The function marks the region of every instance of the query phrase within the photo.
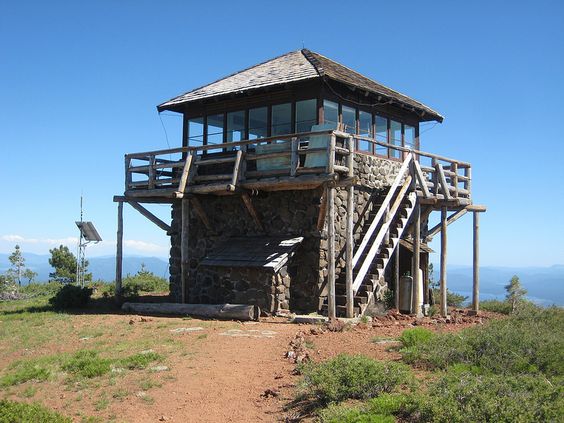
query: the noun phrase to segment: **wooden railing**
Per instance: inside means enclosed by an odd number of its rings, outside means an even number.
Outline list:
[[[372,144],[371,151],[387,151],[381,158],[392,160],[404,160],[409,154],[413,155],[414,168],[411,174],[417,181],[419,195],[447,200],[464,198],[471,200],[471,167],[468,163],[429,153],[389,144],[366,137],[330,130],[325,131],[302,133],[225,143],[186,147],[129,154],[125,155],[125,191],[141,193],[170,192],[184,192],[188,186],[207,184],[224,185],[229,191],[242,181],[273,176],[295,177],[307,174],[348,174],[345,157],[357,146],[356,154],[368,154],[362,150],[358,150],[358,144]],[[387,156],[400,157],[395,159]]]

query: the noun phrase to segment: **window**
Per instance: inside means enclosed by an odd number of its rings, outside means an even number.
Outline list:
[[[293,133],[292,128],[291,112],[292,110],[291,103],[285,103],[281,104],[272,106],[272,118],[271,120],[272,128],[271,132],[272,136],[287,134]]]
[[[227,134],[227,142],[242,141],[245,137],[244,131],[245,131],[245,111],[237,111],[235,112],[227,113],[227,126],[226,130]]]
[[[306,132],[310,132],[312,128],[317,122],[317,99],[310,99],[312,100],[296,101],[296,133]]]
[[[351,134],[356,134],[356,113],[355,109],[347,106],[342,106],[342,122],[344,126],[344,131],[345,131]]]
[[[338,104],[332,101],[324,100],[323,104],[324,110],[324,124],[330,124],[334,125],[335,130],[336,129],[339,121],[339,117]]]
[[[203,144],[204,126],[204,120],[202,116],[197,118],[189,119],[188,122],[188,146],[198,146]]]
[[[223,143],[223,120],[224,114],[218,114],[216,115],[211,115],[207,117],[207,144],[219,144]]]
[[[388,119],[378,115],[375,115],[375,140],[384,143],[388,143]],[[376,149],[375,153],[380,155],[387,156],[387,147],[376,144]]]
[[[404,125],[404,146],[408,148],[414,149],[416,148],[415,143],[415,130],[414,126]]]
[[[398,146],[402,146],[402,123],[392,120],[390,122],[391,137],[390,144]],[[401,157],[400,150],[390,149],[390,157],[397,158]]]
[[[268,119],[268,111],[267,107],[260,107],[260,108],[249,109],[249,124],[249,132],[248,139],[254,139],[267,137]]]
[[[371,138],[373,137],[372,130],[372,114],[360,110],[359,115],[359,135],[366,137]],[[372,144],[368,141],[363,140],[359,140],[358,150],[372,153]]]

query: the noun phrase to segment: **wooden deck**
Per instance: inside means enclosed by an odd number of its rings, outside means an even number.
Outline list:
[[[313,189],[328,183],[346,185],[358,183],[353,172],[349,172],[348,163],[355,163],[347,157],[355,154],[370,155],[358,148],[361,143],[370,145],[370,151],[384,151],[386,155],[378,157],[394,161],[402,161],[411,153],[414,159],[411,172],[414,182],[413,188],[423,204],[457,208],[471,204],[471,165],[465,162],[385,143],[369,138],[336,131],[321,131],[193,147],[188,147],[129,154],[125,155],[125,198],[142,202],[169,202],[187,195],[202,194],[227,195],[243,192],[261,190],[268,191]]]

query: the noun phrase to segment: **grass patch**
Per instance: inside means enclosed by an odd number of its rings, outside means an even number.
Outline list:
[[[52,372],[50,364],[51,361],[51,357],[42,357],[42,358],[27,360],[20,360],[11,364],[8,369],[9,372],[0,378],[0,387],[5,388],[11,386],[18,385],[29,381],[40,382],[47,380],[51,376]]]
[[[56,423],[71,423],[71,419],[55,412],[51,411],[39,404],[33,404],[21,403],[5,400],[0,400],[0,423],[29,422]]]
[[[399,340],[404,348],[408,348],[412,347],[416,345],[421,345],[427,343],[433,339],[435,335],[433,332],[428,329],[422,328],[413,328],[404,330],[399,338]]]
[[[161,387],[162,385],[161,383],[149,378],[145,378],[147,379],[142,379],[139,383],[140,388],[144,391],[148,390],[155,387]]]
[[[163,357],[159,354],[153,351],[148,351],[146,352],[138,353],[125,358],[118,361],[117,364],[121,367],[125,368],[129,370],[135,370],[144,369],[151,363],[155,361],[160,361]]]
[[[37,392],[37,388],[33,386],[28,386],[23,392],[22,390],[21,396],[25,398],[30,398],[34,397]]]
[[[208,334],[204,334],[206,333],[202,334],[201,334],[197,336],[197,339],[200,340],[206,339],[208,336]]]
[[[361,355],[350,355],[342,354],[330,360],[320,363],[309,363],[302,366],[303,381],[302,388],[304,398],[322,404],[326,404],[343,401],[349,399],[368,399],[385,392],[391,392],[403,385],[410,385],[413,380],[409,367],[400,363],[388,362],[380,362]]]
[[[100,411],[106,409],[109,405],[110,402],[108,398],[104,395],[102,395],[99,399],[94,402],[94,408],[96,411]]]
[[[485,311],[494,312],[507,315],[511,314],[512,310],[512,306],[508,301],[492,300],[486,300],[480,302],[480,309]]]
[[[62,364],[61,369],[73,375],[86,378],[92,378],[104,375],[110,371],[112,362],[110,359],[100,358],[98,351],[86,350],[81,350],[72,355],[67,361]]]

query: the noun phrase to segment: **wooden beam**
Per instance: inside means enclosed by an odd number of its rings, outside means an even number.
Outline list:
[[[317,229],[318,231],[322,231],[325,223],[326,218],[327,206],[327,199],[326,190],[324,190],[324,192],[321,197],[320,200],[320,204],[318,217],[317,224]]]
[[[122,290],[122,274],[123,252],[123,202],[118,202],[118,213],[117,232],[116,255],[116,264],[115,287],[115,297],[117,302],[121,302]]]
[[[181,200],[181,288],[180,303],[186,303],[186,289],[188,285],[190,273],[189,248],[189,214],[190,201],[187,197]]]
[[[190,197],[191,204],[198,217],[202,222],[207,230],[213,233],[213,229],[211,225],[207,215],[204,210],[200,201],[197,196],[190,196],[189,199]]]
[[[263,232],[264,232],[264,228],[256,210],[253,205],[250,197],[248,194],[243,192],[241,195],[242,200],[246,208],[258,229]]]
[[[469,205],[465,207],[468,211],[477,212],[486,212],[487,209],[486,206],[482,205]]]
[[[441,212],[441,240],[440,263],[440,298],[441,316],[446,317],[448,312],[447,305],[447,276],[446,272],[447,248],[447,211],[446,207],[442,207]]]
[[[179,185],[178,191],[182,193],[184,193],[188,182],[189,180],[190,170],[192,165],[193,157],[190,153],[188,153],[185,162],[180,180]]]
[[[473,213],[473,287],[472,306],[472,310],[475,314],[479,314],[479,212],[475,211]]]
[[[327,255],[328,269],[328,315],[329,319],[336,319],[335,286],[335,200],[335,187],[326,187],[327,203],[327,215],[328,237],[328,251]]]
[[[155,224],[160,228],[164,230],[169,234],[172,232],[172,228],[136,201],[128,201],[128,203],[145,217]]]
[[[346,188],[347,192],[347,207],[346,216],[347,220],[346,225],[346,304],[346,317],[350,318],[354,317],[354,304],[353,281],[353,267],[352,263],[353,257],[354,235],[354,213],[355,209],[354,196],[354,186],[352,184]],[[347,165],[349,169],[348,175],[351,179],[354,175],[353,164],[354,166],[354,139],[349,136],[348,141],[349,155],[347,158]]]
[[[413,309],[416,316],[421,317],[423,316],[421,307],[422,299],[420,286],[422,283],[420,276],[420,246],[421,240],[420,236],[421,230],[421,207],[418,201],[416,203],[414,213],[413,236],[413,288],[413,300]]]
[[[446,224],[447,226],[453,223],[468,212],[467,208],[463,208],[459,210],[450,215],[447,219]],[[440,222],[440,223],[436,225],[431,229],[428,231],[426,239],[427,242],[430,242],[434,236],[442,230],[442,222]],[[446,207],[442,208],[446,209]]]
[[[239,149],[236,154],[232,178],[231,181],[231,185],[235,186],[236,187],[239,181],[240,177],[240,173],[241,161],[243,152]]]
[[[395,309],[399,311],[399,303],[400,297],[399,299],[400,279],[400,253],[401,245],[398,245],[396,249],[395,255],[394,268],[394,280],[395,286],[394,284],[395,294]]]
[[[446,181],[446,179],[442,165],[438,162],[435,166],[436,171],[438,175],[438,181],[440,182],[441,188],[443,192],[444,198],[446,201],[451,200],[450,189]]]
[[[415,170],[415,175],[418,181],[422,191],[425,198],[429,198],[431,195],[428,188],[427,183],[427,181],[423,174],[420,166],[418,161],[414,159],[413,161],[413,165]]]

